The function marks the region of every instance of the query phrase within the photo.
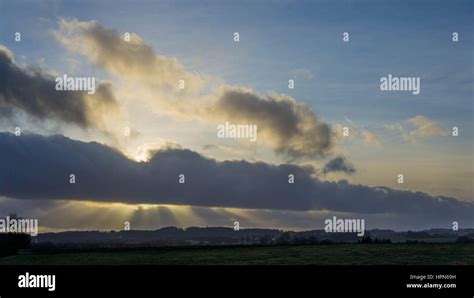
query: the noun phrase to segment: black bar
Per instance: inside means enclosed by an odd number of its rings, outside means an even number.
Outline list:
[[[99,296],[125,296],[134,297],[147,295],[224,297],[236,295],[269,296],[285,296],[290,297],[321,294],[328,295],[373,296],[397,296],[402,295],[417,296],[474,297],[474,266],[0,266],[0,297],[29,296],[39,297],[44,296],[76,296],[80,297]],[[56,291],[50,292],[45,288],[35,289],[18,287],[18,276],[27,272],[31,274],[56,274]],[[457,288],[439,289],[407,289],[406,283],[427,283],[455,283]],[[410,279],[410,275],[456,275],[454,280],[428,280],[421,281]]]

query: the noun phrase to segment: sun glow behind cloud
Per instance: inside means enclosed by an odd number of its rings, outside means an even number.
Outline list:
[[[303,230],[307,228],[301,222],[281,221],[281,215],[291,218],[302,216],[306,217],[306,224],[311,221],[318,223],[328,216],[334,214],[328,211],[291,212],[280,211],[276,217],[272,210],[263,210],[232,208],[212,207],[206,208],[165,204],[141,204],[107,203],[88,201],[62,201],[53,211],[40,216],[40,233],[70,230],[98,230],[102,231],[119,230],[124,230],[124,223],[129,221],[131,230],[152,230],[170,226],[185,228],[193,226],[197,227],[218,226],[232,227],[235,220],[240,222],[242,228],[272,228],[277,227],[295,230]],[[68,218],[69,224],[64,224],[64,218]]]

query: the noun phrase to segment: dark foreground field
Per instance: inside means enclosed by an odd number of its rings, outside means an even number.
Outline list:
[[[320,265],[379,265],[383,264],[406,265],[474,265],[474,244],[417,244],[343,244],[321,245],[285,246],[195,247],[152,248],[147,249],[53,251],[24,253],[17,255],[0,258],[0,265],[90,265],[94,264],[103,265],[140,265],[144,264],[157,265],[307,265],[311,264]]]

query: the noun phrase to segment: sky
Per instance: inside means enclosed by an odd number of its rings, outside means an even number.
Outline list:
[[[412,229],[450,228],[454,220],[462,227],[474,227],[473,24],[473,1],[80,1],[0,1],[0,216],[12,212],[39,219],[41,231],[122,229],[127,220],[132,228],[151,229],[167,226],[232,226],[237,219],[241,226],[300,230],[322,228],[327,217],[364,218],[368,228]],[[216,126],[227,123],[258,125],[258,141],[217,138]],[[55,78],[64,76],[97,78],[96,93],[55,90]],[[380,91],[380,78],[389,76],[420,78],[420,95],[407,91],[390,92]],[[183,185],[177,181],[182,173],[187,178]],[[78,180],[72,185],[69,180],[71,172]],[[21,41],[15,41],[15,32],[21,33]],[[289,174],[295,175],[295,183],[289,183]],[[125,32],[130,33],[130,41],[123,40]],[[342,40],[344,32],[349,33],[349,41]],[[180,79],[185,81],[184,89],[178,88]],[[21,128],[21,136],[14,135],[16,127]],[[458,136],[452,135],[453,126],[458,128]],[[294,80],[294,88],[290,90],[288,80]],[[458,40],[453,42],[453,32],[458,33]],[[346,126],[350,135],[342,134]],[[233,40],[238,31],[239,41]]]

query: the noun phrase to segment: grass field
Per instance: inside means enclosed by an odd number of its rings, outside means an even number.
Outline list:
[[[287,246],[192,247],[186,247],[110,250],[88,250],[35,252],[0,258],[0,265],[90,265],[94,264],[103,265],[141,265],[145,264],[156,265],[307,265],[311,264],[320,265],[380,265],[384,264],[405,265],[474,265],[474,244],[344,244],[322,245]]]

